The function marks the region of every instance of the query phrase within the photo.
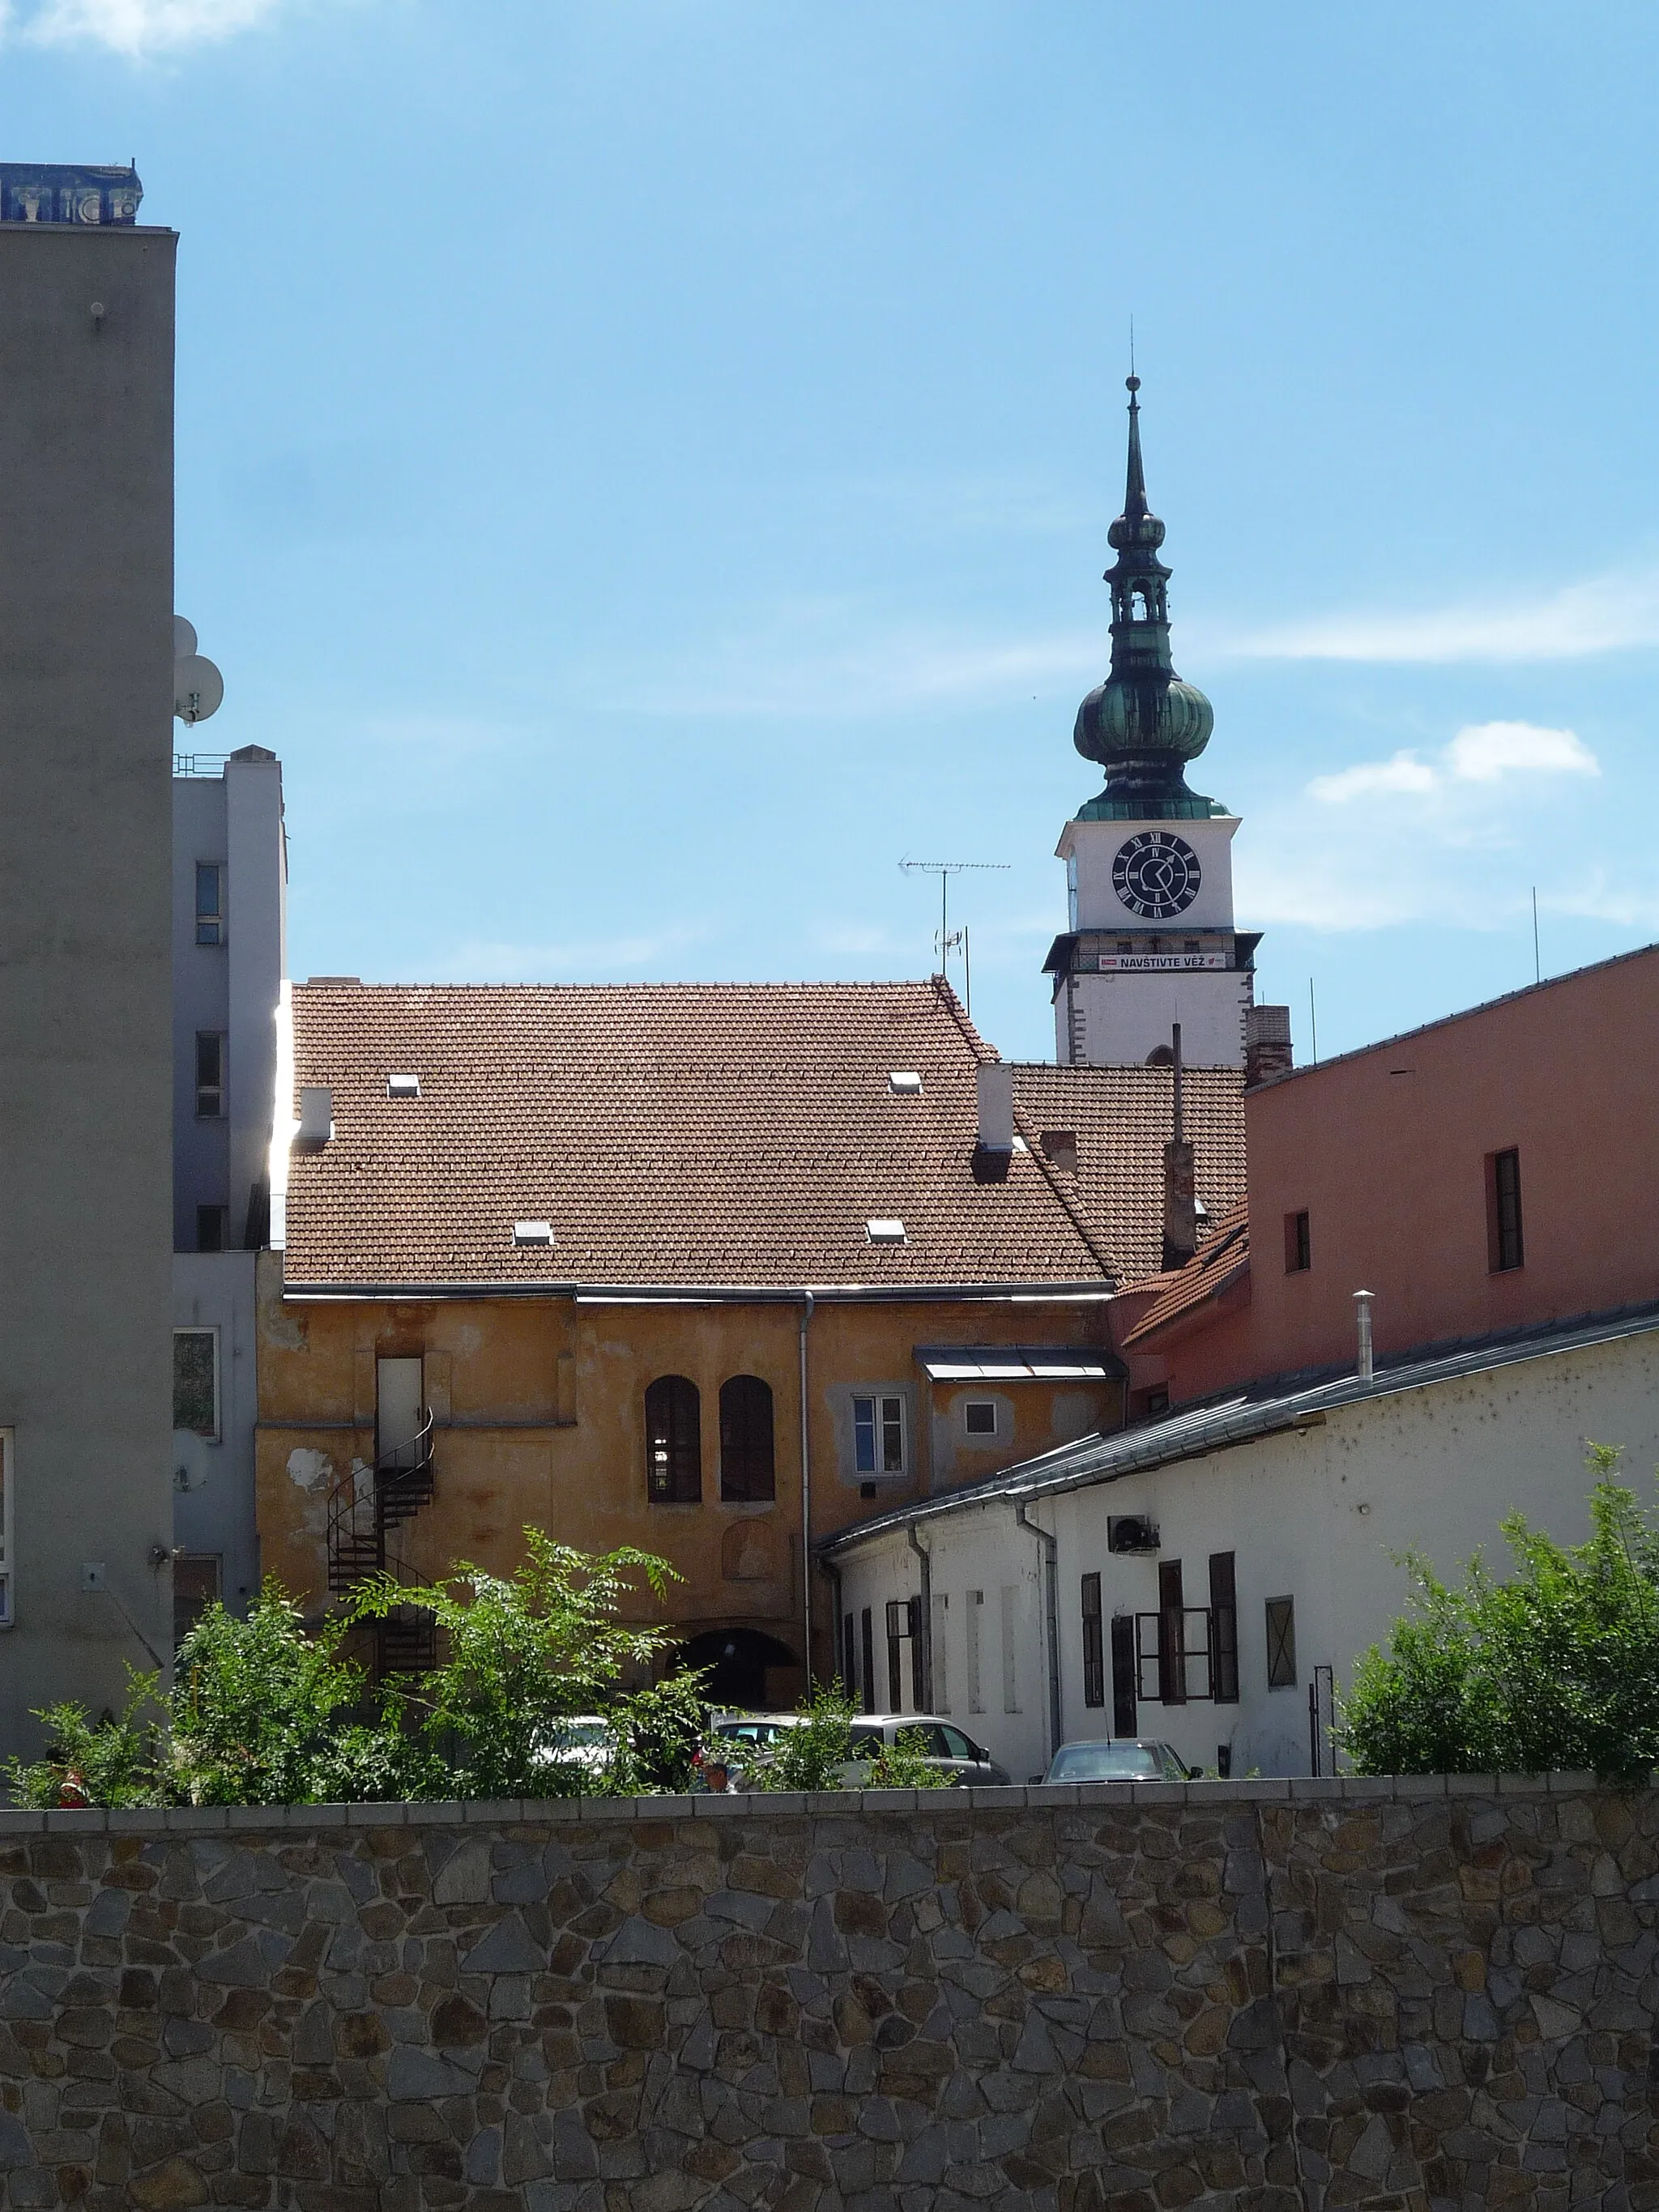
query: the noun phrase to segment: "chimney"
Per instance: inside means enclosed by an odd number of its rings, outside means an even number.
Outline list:
[[[983,1152],[1011,1154],[1013,1147],[1012,1068],[1010,1063],[995,1061],[980,1063],[977,1071],[978,1146]]]
[[[1172,1135],[1164,1149],[1164,1202],[1163,1267],[1166,1272],[1183,1267],[1194,1255],[1197,1243],[1197,1215],[1194,1147],[1184,1139],[1181,1024],[1172,1026]]]
[[[333,1135],[331,1112],[331,1090],[326,1086],[303,1085],[300,1092],[301,1108],[299,1128],[293,1140],[293,1150],[299,1152],[319,1152],[325,1147]]]
[[[1369,1384],[1374,1378],[1372,1314],[1375,1295],[1366,1289],[1353,1293],[1356,1311],[1357,1330],[1357,1379]]]
[[[1049,1163],[1059,1172],[1074,1176],[1079,1171],[1079,1150],[1077,1132],[1068,1129],[1042,1130],[1039,1140],[1042,1152]]]
[[[1293,1062],[1290,1008],[1286,1006],[1253,1006],[1245,1010],[1245,1086],[1253,1087],[1291,1071]]]

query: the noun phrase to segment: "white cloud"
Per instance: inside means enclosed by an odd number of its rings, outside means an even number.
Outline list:
[[[1336,933],[1425,921],[1481,932],[1529,931],[1533,885],[1543,910],[1633,926],[1659,907],[1653,873],[1638,850],[1619,876],[1589,878],[1577,863],[1586,846],[1577,830],[1606,800],[1591,787],[1601,773],[1595,756],[1574,731],[1496,720],[1462,728],[1443,747],[1425,752],[1409,749],[1313,780],[1301,791],[1256,811],[1236,854],[1239,914],[1251,926],[1291,925]]]
[[[1510,775],[1571,774],[1594,776],[1601,774],[1596,758],[1574,732],[1520,722],[1496,721],[1460,729],[1434,764],[1421,759],[1414,750],[1401,750],[1385,762],[1362,763],[1311,781],[1307,794],[1329,805],[1379,795],[1431,796],[1457,784],[1498,784]]]
[[[228,38],[252,27],[278,11],[287,0],[40,0],[40,4],[11,18],[25,42],[44,46],[94,44],[135,58]]]
[[[1340,803],[1371,794],[1391,793],[1425,793],[1436,789],[1439,780],[1436,771],[1410,750],[1401,750],[1386,762],[1361,763],[1342,771],[1315,779],[1308,787],[1310,795],[1328,803]]]
[[[1659,572],[1610,573],[1548,594],[1426,610],[1331,616],[1234,640],[1227,649],[1242,657],[1366,662],[1522,662],[1567,659],[1659,646]]]
[[[1465,781],[1495,782],[1510,773],[1565,773],[1594,775],[1601,774],[1596,758],[1574,732],[1519,722],[1496,721],[1461,729],[1447,750],[1447,767],[1451,776]]]

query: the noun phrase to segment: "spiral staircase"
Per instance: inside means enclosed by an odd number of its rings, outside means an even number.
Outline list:
[[[433,1413],[423,1407],[416,1436],[378,1455],[373,1468],[354,1466],[337,1480],[330,1495],[326,1540],[328,1589],[331,1599],[349,1598],[371,1580],[389,1576],[397,1583],[413,1587],[418,1583],[400,1556],[399,1533],[434,1497]],[[377,1679],[396,1673],[427,1671],[436,1663],[436,1620],[428,1608],[412,1604],[397,1606],[373,1621],[374,1670]]]

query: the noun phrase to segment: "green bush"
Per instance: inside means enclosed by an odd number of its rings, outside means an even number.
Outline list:
[[[641,1792],[688,1788],[706,1715],[701,1675],[683,1673],[629,1692],[618,1682],[646,1671],[673,1637],[668,1627],[623,1624],[618,1609],[641,1579],[659,1601],[676,1577],[664,1561],[630,1548],[591,1557],[526,1529],[526,1558],[511,1577],[496,1577],[464,1562],[444,1583],[413,1589],[383,1579],[320,1626],[307,1627],[296,1604],[270,1580],[243,1620],[212,1605],[179,1647],[172,1692],[161,1698],[156,1676],[134,1677],[124,1712],[94,1721],[82,1706],[64,1704],[40,1713],[49,1741],[46,1757],[30,1763],[14,1757],[0,1773],[15,1801],[29,1805],[270,1804]],[[343,1651],[353,1628],[413,1603],[430,1609],[440,1627],[440,1664],[374,1686]],[[556,1755],[556,1723],[580,1713],[602,1713],[611,1730],[611,1753],[594,1765]]]
[[[1414,1585],[1409,1613],[1395,1625],[1386,1650],[1373,1646],[1358,1662],[1350,1694],[1341,1702],[1334,1739],[1360,1774],[1588,1771],[1621,1783],[1644,1782],[1659,1759],[1659,1534],[1632,1491],[1613,1480],[1620,1452],[1591,1445],[1590,1540],[1569,1547],[1534,1529],[1518,1513],[1501,1524],[1514,1569],[1509,1580],[1497,1580],[1477,1554],[1457,1587],[1442,1582],[1420,1554],[1403,1560]]]

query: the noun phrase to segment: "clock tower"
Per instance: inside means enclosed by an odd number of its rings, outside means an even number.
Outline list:
[[[1056,849],[1067,866],[1068,932],[1056,939],[1045,966],[1054,980],[1058,1061],[1062,1065],[1133,1066],[1168,1053],[1174,1023],[1182,1024],[1183,1060],[1188,1066],[1244,1067],[1257,935],[1234,931],[1230,846],[1240,821],[1222,804],[1189,790],[1184,769],[1204,751],[1214,724],[1211,702],[1176,674],[1171,663],[1167,590],[1170,570],[1158,557],[1165,525],[1147,509],[1139,428],[1138,377],[1130,376],[1127,480],[1123,512],[1109,532],[1117,558],[1104,577],[1111,590],[1111,673],[1081,702],[1073,734],[1078,751],[1105,767],[1106,787],[1067,823]]]

